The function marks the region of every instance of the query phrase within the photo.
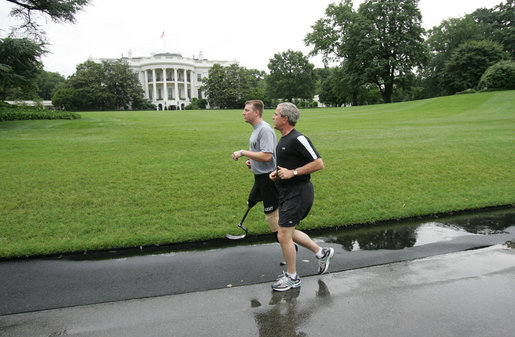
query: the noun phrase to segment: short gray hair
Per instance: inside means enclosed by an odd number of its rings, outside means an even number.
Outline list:
[[[280,115],[284,117],[284,116],[288,117],[288,121],[290,125],[295,126],[300,116],[300,112],[296,105],[292,103],[286,102],[282,103],[281,103],[277,106],[280,110]]]

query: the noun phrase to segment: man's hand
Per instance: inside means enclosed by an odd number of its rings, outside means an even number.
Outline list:
[[[275,170],[269,174],[269,179],[275,182],[277,177],[277,170]]]
[[[278,169],[277,174],[280,178],[284,180],[293,178],[294,176],[294,170],[292,170],[278,166]]]
[[[232,157],[232,159],[236,161],[241,157],[243,156],[243,150],[241,150],[233,152]]]

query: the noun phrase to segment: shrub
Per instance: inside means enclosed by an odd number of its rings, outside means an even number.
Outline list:
[[[207,105],[207,100],[203,99],[193,98],[191,103],[185,107],[185,110],[192,110],[205,109]]]
[[[510,60],[506,61],[501,61],[491,66],[485,71],[480,80],[478,86],[479,90],[492,89],[509,89],[507,90],[515,89],[515,62]]]
[[[80,119],[81,115],[77,113],[62,111],[44,109],[40,107],[34,106],[20,106],[8,104],[4,102],[0,102],[0,121],[27,120],[50,119]]]
[[[472,89],[467,89],[456,93],[456,95],[467,94],[472,94],[476,93],[476,90]]]
[[[297,103],[297,107],[300,108],[306,108],[307,106],[307,102],[304,100],[299,100]]]

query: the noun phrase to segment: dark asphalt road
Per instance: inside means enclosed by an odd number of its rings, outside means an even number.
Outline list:
[[[275,243],[246,245],[199,251],[180,251],[162,254],[100,260],[86,260],[63,258],[48,258],[4,261],[0,263],[0,315],[4,315],[81,305],[178,294],[245,285],[272,282],[283,269],[279,264],[282,257],[279,245]],[[488,235],[466,235],[443,241],[397,250],[361,250],[350,252],[338,244],[332,243],[327,244],[335,249],[335,255],[331,262],[330,271],[335,272],[415,259],[499,244],[515,238],[515,225],[505,229],[504,234]],[[298,271],[301,277],[315,275],[317,267],[315,257],[305,249],[300,249],[298,257]]]

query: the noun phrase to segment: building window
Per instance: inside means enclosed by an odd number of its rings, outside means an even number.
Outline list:
[[[197,81],[200,82],[201,82],[202,78],[202,74],[201,73],[197,73]]]

